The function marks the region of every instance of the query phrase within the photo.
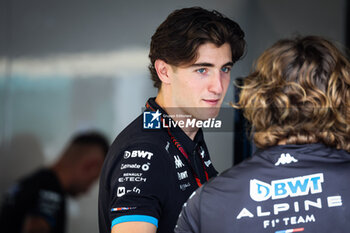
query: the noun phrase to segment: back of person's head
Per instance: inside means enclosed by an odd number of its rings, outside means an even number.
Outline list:
[[[219,47],[225,43],[229,43],[231,47],[232,57],[232,61],[235,62],[241,58],[245,49],[244,33],[238,24],[216,11],[210,11],[197,7],[193,7],[176,10],[170,14],[167,18],[157,29],[152,37],[149,56],[151,63],[149,67],[154,85],[158,90],[161,86],[161,82],[154,67],[155,60],[160,59],[171,65],[178,66],[186,65],[195,61],[197,54],[198,47],[203,44],[208,43],[212,43]]]
[[[332,43],[320,37],[313,36],[280,40],[267,50],[259,57],[254,71],[245,79],[237,106],[243,109],[245,116],[251,124],[254,135],[254,140],[257,146],[263,148],[275,145],[282,141],[288,144],[294,144],[323,143],[328,146],[350,151],[350,63]]]

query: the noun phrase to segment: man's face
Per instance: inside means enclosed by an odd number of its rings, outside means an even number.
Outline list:
[[[197,60],[192,64],[176,67],[172,66],[169,73],[171,80],[171,91],[172,95],[171,106],[167,106],[176,108],[176,114],[192,115],[195,118],[204,120],[209,118],[216,117],[230,82],[230,71],[233,65],[230,45],[226,43],[219,47],[218,47],[212,43],[207,43],[200,46],[197,51]]]
[[[76,164],[76,168],[74,172],[74,178],[73,176],[74,181],[71,186],[69,192],[73,196],[77,196],[87,192],[98,178],[104,161],[104,155],[102,150],[100,147],[91,145],[92,146],[84,146],[87,148],[81,149],[80,153],[82,153],[82,157]]]

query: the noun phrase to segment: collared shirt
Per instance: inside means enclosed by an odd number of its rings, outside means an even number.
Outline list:
[[[16,184],[11,187],[6,194],[0,213],[0,228],[2,233],[18,233],[22,232],[23,225],[26,217],[31,216],[37,216],[43,218],[50,226],[51,232],[56,233],[61,233],[65,232],[65,220],[66,216],[65,207],[65,194],[61,185],[56,175],[52,170],[46,169],[41,169],[22,179]]]
[[[350,226],[350,154],[346,151],[328,147],[322,144],[307,144],[303,145],[281,145],[272,147],[265,150],[259,150],[249,159],[223,173],[198,189],[183,208],[175,232],[180,233],[210,233],[214,232],[227,233],[240,233],[263,232],[276,233],[299,232],[323,232],[342,233],[349,232]]]
[[[210,161],[209,153],[205,144],[202,129],[198,131],[193,142],[180,128],[144,129],[145,114],[151,111],[159,111],[166,115],[166,112],[157,104],[153,98],[147,102],[148,109],[119,134],[109,150],[101,175],[99,197],[99,225],[101,233],[110,232],[112,227],[119,223],[133,221],[149,222],[157,226],[157,233],[172,233],[179,213],[183,204],[198,186],[197,175],[202,183],[206,182],[206,176],[211,177],[216,176],[217,173]],[[188,160],[181,151],[183,147],[183,152],[189,156]]]

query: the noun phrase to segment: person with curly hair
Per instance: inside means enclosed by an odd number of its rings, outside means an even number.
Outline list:
[[[348,232],[350,228],[350,103],[350,63],[331,42],[323,38],[314,36],[280,40],[262,54],[257,61],[255,69],[245,80],[241,87],[240,100],[233,106],[243,110],[245,118],[250,122],[252,135],[258,150],[251,158],[232,168],[210,181],[195,192],[184,206],[176,227],[175,232],[179,233],[198,232],[205,233],[218,232],[222,233],[229,232],[274,232],[278,233],[291,232],[330,232],[335,233]]]

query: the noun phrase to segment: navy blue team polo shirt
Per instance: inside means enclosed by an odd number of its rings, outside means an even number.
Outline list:
[[[65,205],[66,201],[66,196],[61,184],[58,179],[57,175],[51,169],[42,168],[29,175],[20,180],[7,191],[0,213],[0,228],[2,233],[21,233],[27,216],[37,216],[44,219],[50,226],[50,232],[55,233],[61,233],[65,232],[66,213],[66,209]]]
[[[287,233],[291,232],[310,233],[330,232],[335,233],[346,233],[350,231],[350,154],[343,150],[339,150],[320,144],[306,144],[304,145],[281,145],[272,147],[265,150],[258,150],[253,157],[230,169],[204,185],[192,196],[184,207],[175,230],[176,233],[210,233],[214,232],[227,233],[250,233],[254,232],[269,233]]]
[[[144,129],[144,114],[142,114],[121,132],[111,146],[104,164],[100,180],[99,197],[99,225],[100,233],[111,232],[111,228],[118,223],[137,221],[148,222],[155,225],[158,233],[172,233],[183,204],[196,189],[210,178],[216,176],[217,172],[211,163],[207,147],[204,141],[203,132],[199,129],[193,141],[179,128]],[[147,110],[153,112],[157,111],[163,114],[167,114],[151,97],[146,104]]]

